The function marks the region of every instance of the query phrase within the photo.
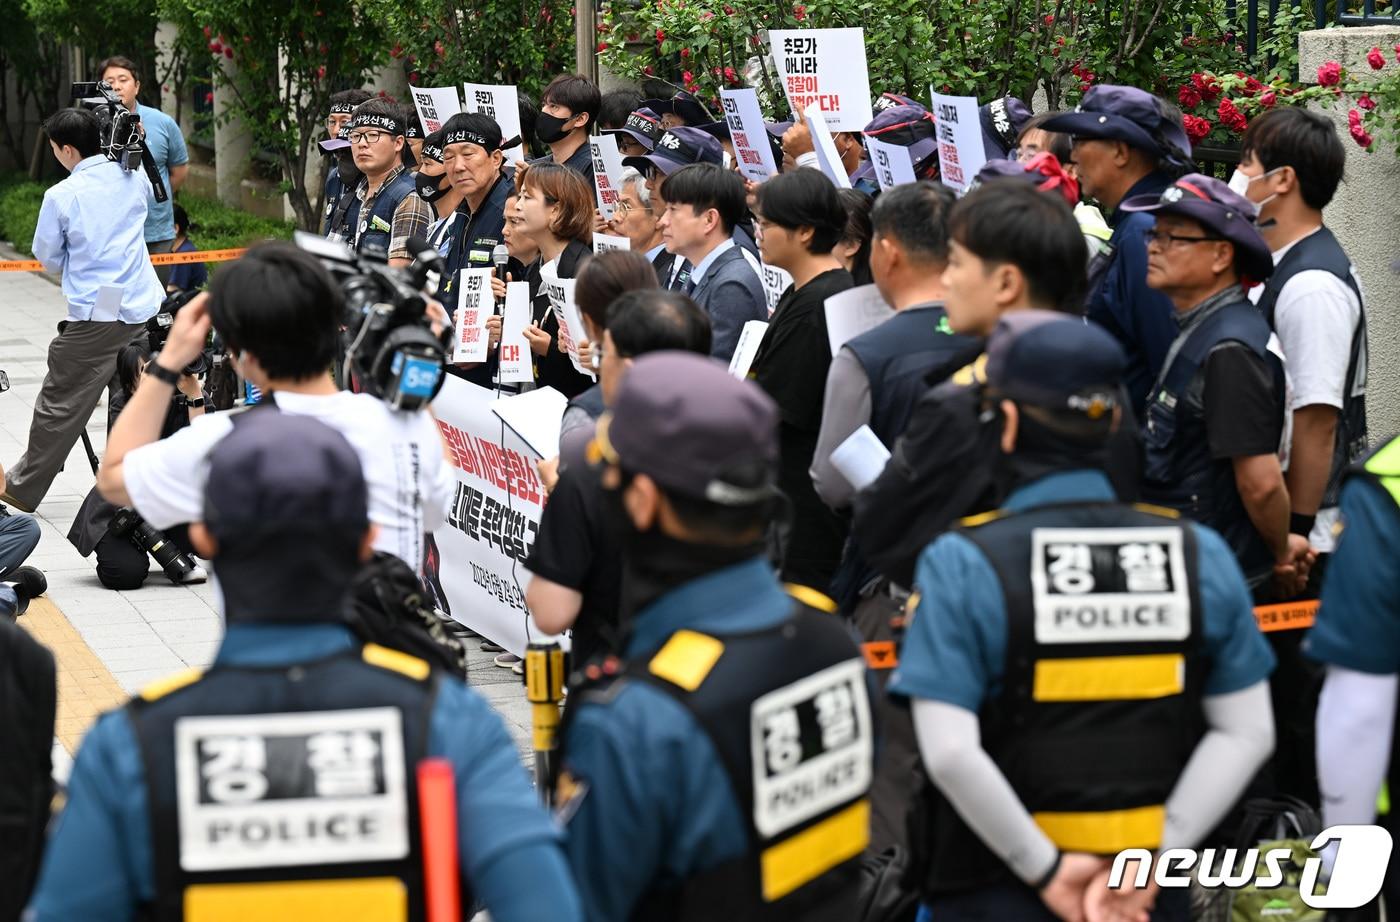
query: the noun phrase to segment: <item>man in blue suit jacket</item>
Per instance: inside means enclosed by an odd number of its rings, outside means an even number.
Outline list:
[[[735,227],[745,214],[745,190],[737,174],[713,163],[699,163],[681,168],[667,176],[661,188],[667,207],[658,221],[667,250],[687,259],[693,268],[684,289],[709,315],[712,328],[712,356],[728,362],[735,349],[745,322],[769,319],[761,279],[732,238]]]

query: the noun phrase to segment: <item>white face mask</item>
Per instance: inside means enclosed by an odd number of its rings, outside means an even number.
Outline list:
[[[722,152],[723,166],[724,170],[733,170],[733,158],[727,150]]]
[[[1232,191],[1244,198],[1248,198],[1248,191],[1252,182],[1265,178],[1279,171],[1283,167],[1279,167],[1254,177],[1250,177],[1237,168],[1233,173],[1229,181],[1228,186]],[[1261,202],[1255,203],[1260,210],[1278,195],[1274,194],[1267,197]]]

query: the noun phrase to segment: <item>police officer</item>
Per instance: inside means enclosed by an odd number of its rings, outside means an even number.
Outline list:
[[[595,445],[624,535],[624,610],[634,614],[623,658],[586,666],[588,684],[571,692],[557,789],[568,854],[591,922],[633,919],[848,920],[856,918],[857,858],[867,841],[873,740],[866,673],[858,649],[826,599],[810,590],[786,595],[765,558],[764,532],[776,502],[777,408],[755,385],[731,378],[722,366],[703,356],[662,352],[636,359],[619,389],[611,414],[600,419]]]
[[[923,892],[931,918],[1044,920],[1081,918],[1086,900],[1150,903],[1154,891],[1114,893],[1103,886],[1111,856],[1125,848],[1193,847],[1218,823],[1269,753],[1273,735],[1267,679],[1274,658],[1254,625],[1248,589],[1223,541],[1215,532],[1159,509],[1118,504],[1102,467],[1108,436],[1118,420],[1124,352],[1107,332],[1078,320],[1042,310],[1004,316],[988,345],[986,408],[999,419],[1000,443],[1015,485],[1000,511],[972,517],[928,547],[917,565],[916,589],[921,592],[890,691],[910,698],[923,763],[942,796],[925,804],[927,858]],[[1184,890],[1163,893],[1154,919],[1187,919]]]
[[[345,438],[320,422],[267,407],[243,413],[211,462],[203,521],[190,526],[193,539],[220,576],[229,627],[211,668],[192,669],[151,685],[125,707],[104,715],[86,737],[73,770],[65,812],[49,848],[31,909],[33,920],[129,920],[137,916],[194,922],[234,912],[244,918],[422,920],[429,896],[423,866],[437,849],[455,844],[459,854],[459,905],[470,908],[475,894],[497,920],[582,919],[553,825],[537,804],[502,722],[483,698],[413,656],[356,641],[345,623],[351,582],[374,537],[360,460]],[[420,815],[442,815],[443,801],[419,782],[425,758],[448,761],[456,800],[455,840],[422,835]]]
[[[1040,126],[1044,131],[1070,134],[1073,140],[1073,162],[1084,193],[1112,212],[1109,222],[1113,230],[1106,253],[1090,261],[1086,316],[1108,329],[1126,348],[1130,362],[1126,380],[1136,410],[1142,407],[1176,332],[1170,301],[1147,286],[1144,232],[1152,226],[1147,217],[1119,209],[1119,204],[1131,196],[1162,193],[1174,177],[1190,167],[1190,143],[1179,120],[1162,100],[1140,89],[1105,84],[1090,88],[1074,112],[1052,116]]]

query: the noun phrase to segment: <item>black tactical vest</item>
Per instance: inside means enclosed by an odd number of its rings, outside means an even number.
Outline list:
[[[1006,604],[1006,656],[1000,688],[991,690],[980,714],[982,743],[1039,826],[1061,850],[1110,855],[1129,847],[1155,848],[1160,844],[1167,798],[1203,732],[1201,702],[1204,670],[1196,540],[1191,526],[1165,514],[1112,503],[1075,503],[1004,515],[993,513],[970,520],[958,531],[980,549],[996,572]],[[1011,873],[940,796],[931,796],[922,831],[931,844],[924,888],[929,894],[982,886],[1007,878]]]
[[[415,174],[405,169],[378,192],[368,215],[360,215],[354,245],[355,251],[362,253],[371,250],[388,251],[392,237],[391,230],[395,212],[404,199],[415,193]],[[356,194],[352,191],[345,194]]]
[[[425,755],[437,680],[424,661],[374,644],[312,662],[270,667],[216,666],[202,676],[193,670],[144,693],[128,706],[147,778],[156,896],[145,917],[160,922],[199,922],[236,906],[247,919],[295,918],[304,922],[331,922],[355,910],[391,922],[423,919],[424,903],[416,769]]]

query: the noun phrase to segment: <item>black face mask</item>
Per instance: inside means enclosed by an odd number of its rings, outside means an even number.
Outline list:
[[[538,139],[546,145],[559,142],[569,134],[563,127],[573,116],[562,118],[545,113],[540,113],[537,118],[535,127]]]
[[[357,186],[363,175],[354,164],[353,155],[348,152],[337,152],[336,169],[343,186],[350,188]]]
[[[416,186],[416,193],[421,199],[430,204],[442,198],[451,190],[451,186],[446,181],[447,177],[445,173],[437,176],[423,176],[420,171],[417,175]]]

